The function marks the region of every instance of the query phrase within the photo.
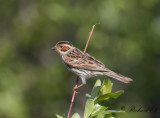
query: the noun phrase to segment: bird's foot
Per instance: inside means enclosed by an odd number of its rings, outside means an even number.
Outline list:
[[[78,89],[79,88],[83,86],[84,84],[83,83],[78,86],[75,86],[73,89],[73,91],[77,91]]]

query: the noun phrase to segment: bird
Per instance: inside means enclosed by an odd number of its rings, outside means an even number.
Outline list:
[[[124,75],[118,74],[116,73],[106,67],[105,66],[104,64],[92,56],[87,53],[82,51],[71,44],[70,42],[66,41],[59,41],[56,45],[51,48],[51,49],[56,51],[60,56],[62,61],[67,68],[68,69],[74,73],[81,78],[82,82],[83,83],[79,85],[75,88],[73,89],[77,89],[81,87],[86,84],[86,79],[96,76],[101,75],[105,75],[118,80],[124,83],[128,83],[134,80],[131,79],[131,78],[123,76]]]

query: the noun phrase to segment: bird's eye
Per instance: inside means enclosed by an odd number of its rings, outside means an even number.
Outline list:
[[[60,48],[63,48],[63,46],[60,46]]]

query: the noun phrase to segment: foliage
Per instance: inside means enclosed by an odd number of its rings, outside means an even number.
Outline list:
[[[85,106],[84,114],[84,118],[91,118],[95,116],[97,116],[97,118],[110,118],[110,117],[114,118],[116,115],[116,113],[120,113],[125,111],[117,110],[109,110],[110,105],[111,105],[109,101],[109,99],[113,98],[115,99],[119,97],[120,95],[124,93],[124,91],[122,90],[112,93],[111,90],[112,92],[112,87],[113,83],[108,79],[105,80],[101,86],[101,81],[98,79],[95,84],[92,90],[91,95],[87,94],[86,95],[87,100]],[[80,115],[77,113],[76,113],[70,118],[80,118]],[[57,115],[57,118],[63,118],[65,117],[61,116]]]

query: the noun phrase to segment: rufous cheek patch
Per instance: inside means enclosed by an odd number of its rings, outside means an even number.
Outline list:
[[[70,49],[68,46],[64,46],[61,50],[61,51],[65,51],[64,52]]]

